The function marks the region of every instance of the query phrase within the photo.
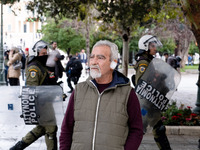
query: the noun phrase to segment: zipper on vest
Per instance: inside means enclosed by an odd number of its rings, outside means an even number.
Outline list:
[[[92,148],[92,150],[96,150],[94,149],[96,136],[97,125],[98,117],[99,107],[101,99],[101,96],[103,92],[100,94],[95,84],[90,80],[90,81],[95,87],[98,93],[98,99],[96,109],[95,118],[95,122],[93,134]]]

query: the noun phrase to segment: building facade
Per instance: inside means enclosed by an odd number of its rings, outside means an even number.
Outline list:
[[[41,39],[41,33],[38,32],[40,31],[42,26],[42,22],[38,19],[36,13],[30,11],[26,8],[28,1],[24,0],[14,4],[11,8],[10,5],[3,5],[3,39],[4,47],[8,49],[12,47],[13,46],[21,47],[22,49],[26,49],[24,48],[28,47],[30,48],[33,44],[35,42],[40,39]]]

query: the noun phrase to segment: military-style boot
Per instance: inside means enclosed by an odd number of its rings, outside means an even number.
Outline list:
[[[156,143],[158,146],[160,150],[172,150],[169,143],[168,139],[166,135],[161,135],[160,137],[156,138],[153,139],[157,142]]]
[[[10,150],[23,150],[29,145],[23,141],[20,141],[16,143],[15,146],[11,147]]]
[[[172,150],[170,146],[170,144],[166,135],[166,129],[164,125],[163,126],[161,121],[159,121],[154,127],[153,131],[154,137],[154,139],[160,150]]]

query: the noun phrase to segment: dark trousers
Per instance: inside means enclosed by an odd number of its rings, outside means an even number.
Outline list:
[[[10,67],[6,66],[5,67],[5,77],[6,85],[8,85],[8,78],[7,80],[8,68]]]
[[[25,75],[25,69],[21,69],[22,80],[24,81]]]
[[[17,78],[9,78],[10,87],[11,86],[15,86],[19,85],[19,79]]]
[[[81,76],[68,76],[67,80],[68,86],[71,90],[72,92],[73,88],[71,82],[72,80],[76,86],[76,84],[77,84],[80,77]]]

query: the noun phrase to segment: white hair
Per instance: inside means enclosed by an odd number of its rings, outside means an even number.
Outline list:
[[[93,47],[93,49],[98,46],[106,46],[110,47],[111,53],[110,59],[111,61],[119,59],[118,58],[118,46],[114,43],[111,42],[107,40],[101,40],[97,42]]]

